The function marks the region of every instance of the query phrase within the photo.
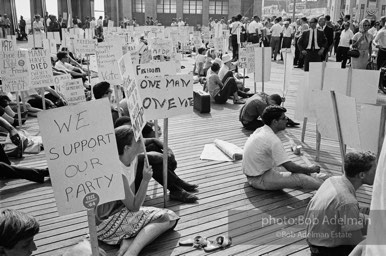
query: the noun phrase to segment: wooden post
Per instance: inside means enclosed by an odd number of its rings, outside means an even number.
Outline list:
[[[345,145],[343,139],[341,127],[340,123],[339,112],[337,105],[335,92],[333,91],[331,91],[331,95],[334,112],[334,115],[336,123],[338,136],[340,150],[342,161],[342,171],[344,174],[344,168],[345,150]]]
[[[158,120],[154,120],[154,126],[155,134],[155,138],[159,139],[158,128],[159,130]]]
[[[44,94],[45,90],[44,88],[41,88],[41,92],[39,93],[41,93],[42,101],[43,110],[46,110],[46,105],[45,98]]]
[[[301,138],[301,142],[304,143],[304,141],[306,129],[308,119],[309,118],[305,117],[304,116],[303,123]]]
[[[168,173],[168,118],[165,118],[164,121],[164,130],[163,134],[164,139],[163,154],[163,181],[164,203],[164,208],[168,207],[167,206],[167,193],[168,179],[167,181]]]
[[[264,79],[264,75],[265,69],[264,68],[265,50],[264,52],[265,48],[264,46],[260,48],[262,48],[262,91],[264,94],[264,86],[265,86],[264,81],[265,77]]]
[[[122,115],[121,110],[119,104],[120,100],[119,95],[120,85],[115,85],[114,88],[115,98],[118,114],[118,116],[121,117]]]
[[[94,209],[88,209],[87,212],[88,222],[90,238],[90,242],[93,256],[98,256],[99,254],[99,249],[97,235],[97,229],[95,219],[95,214]]]
[[[315,160],[318,161],[319,161],[320,152],[321,136],[320,132],[318,131],[318,127],[316,124],[316,155]],[[324,80],[325,70],[326,66],[326,62],[322,62],[322,73],[320,89],[321,91],[323,90]],[[302,137],[304,136],[302,133]],[[305,132],[305,129],[304,130]]]
[[[285,51],[284,60],[284,76],[283,91],[283,98],[285,97],[286,81],[287,83],[286,79],[287,73],[287,51],[285,48],[284,53]],[[283,105],[284,108],[284,101],[282,105]]]
[[[28,111],[27,108],[25,100],[24,95],[23,93],[20,93],[21,97],[21,99],[23,106],[23,111],[26,112]]]
[[[18,117],[19,127],[23,127],[22,126],[21,111],[19,97],[19,91],[16,91],[16,95],[17,109],[17,113]]]
[[[381,115],[380,125],[379,134],[378,146],[377,159],[378,159],[381,152],[385,135],[385,131],[386,113],[386,106],[382,106]]]

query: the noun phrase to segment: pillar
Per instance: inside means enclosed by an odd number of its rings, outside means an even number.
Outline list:
[[[202,18],[202,26],[208,26],[209,20],[209,0],[203,0]]]
[[[176,3],[176,15],[177,19],[179,18],[183,18],[183,0],[177,0]]]
[[[145,0],[145,19],[146,21],[146,17],[153,17],[153,21],[155,19],[157,19],[157,12],[156,8],[157,4],[157,1],[151,0]]]
[[[132,12],[133,14],[132,5],[132,1],[134,0],[120,0],[119,8],[120,10],[120,15],[122,18],[125,17],[128,19],[132,19],[133,17]]]
[[[254,15],[256,15],[260,17],[261,19],[262,17],[262,8],[263,10],[262,1],[260,0],[254,0],[253,16]]]
[[[39,0],[30,0],[30,10],[32,20],[33,18],[36,14],[38,14],[43,18],[44,16],[42,2]]]
[[[229,3],[229,12],[228,17],[237,16],[239,14],[241,14],[241,1],[239,0],[230,0]]]

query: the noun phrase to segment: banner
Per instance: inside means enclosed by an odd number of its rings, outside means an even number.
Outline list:
[[[121,171],[121,165],[118,155],[116,141],[112,122],[111,109],[108,99],[101,99],[71,106],[54,109],[47,111],[39,112],[38,117],[39,125],[46,153],[46,157],[59,214],[64,215],[81,211],[86,209],[83,203],[89,193],[95,193],[99,198],[100,204],[125,198]]]
[[[175,76],[163,77],[152,77],[144,79],[140,79],[137,84],[142,101],[142,105],[144,109],[147,120],[160,119],[166,118],[183,114],[191,113],[193,109],[193,78],[189,75],[173,75]]]

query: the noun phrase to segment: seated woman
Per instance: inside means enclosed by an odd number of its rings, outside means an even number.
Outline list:
[[[0,255],[5,256],[16,256],[23,255],[27,256],[32,255],[32,252],[37,250],[34,240],[34,236],[39,233],[39,224],[37,220],[33,217],[25,213],[16,210],[10,209],[5,209],[0,212]]]
[[[134,136],[134,132],[130,127],[125,125],[115,129],[115,133],[120,161],[122,164],[123,178],[125,193],[125,199],[111,202],[100,205],[96,208],[96,219],[98,239],[110,245],[116,245],[120,244],[118,255],[138,255],[143,248],[163,233],[174,228],[180,218],[175,213],[167,209],[162,209],[151,207],[142,207],[146,195],[148,184],[152,176],[152,168],[144,165],[143,170],[137,170],[137,156],[143,146],[140,140],[136,142]],[[135,186],[134,181],[135,171],[143,171],[142,180],[137,192],[135,192]]]
[[[208,72],[207,85],[206,87],[211,97],[216,103],[221,104],[226,103],[229,97],[233,95],[233,104],[243,104],[246,102],[239,98],[238,93],[238,88],[235,79],[232,77],[227,78],[223,85],[218,75],[220,69],[220,65],[217,63],[213,63],[211,67],[211,72]]]

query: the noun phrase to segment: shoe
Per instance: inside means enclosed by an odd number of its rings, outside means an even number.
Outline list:
[[[244,88],[243,92],[244,91],[245,92],[249,92],[250,90],[250,88]]]
[[[196,192],[198,187],[199,186],[195,184],[191,184],[181,179],[179,180],[177,180],[175,184],[176,185],[188,192]]]
[[[245,101],[241,99],[237,99],[239,100],[233,100],[233,104],[245,104]]]
[[[11,142],[15,145],[18,146],[21,144],[21,139],[19,134],[17,133],[11,136],[10,137]]]
[[[13,127],[16,127],[20,125],[18,119],[14,119],[14,122],[12,124]],[[25,123],[27,119],[23,119],[21,120],[22,122],[23,125]]]
[[[49,171],[49,169],[47,168],[43,169],[38,169],[39,174],[43,176],[44,177],[49,177],[50,176]]]
[[[289,118],[288,117],[287,125],[285,126],[290,127],[294,127],[300,125],[300,123],[295,122]]]
[[[179,201],[185,203],[195,203],[198,199],[198,197],[185,191],[186,190],[182,190],[178,191],[174,191],[170,192],[169,197],[172,200]]]

